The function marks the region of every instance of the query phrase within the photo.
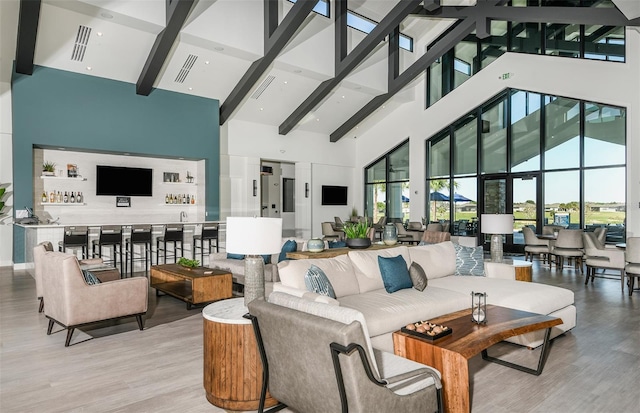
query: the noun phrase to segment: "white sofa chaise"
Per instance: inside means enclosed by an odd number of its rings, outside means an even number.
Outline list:
[[[278,263],[280,282],[274,283],[274,291],[280,291],[326,303],[356,309],[364,315],[373,346],[385,351],[393,351],[392,333],[409,323],[425,320],[471,307],[471,291],[487,293],[487,303],[535,313],[560,317],[564,323],[552,329],[551,339],[576,326],[576,311],[573,292],[562,288],[541,284],[515,281],[515,269],[507,264],[485,263],[486,276],[456,276],[456,251],[451,241],[438,244],[412,247],[401,246],[394,248],[372,251],[354,250],[345,255],[327,259],[294,260]],[[422,292],[413,288],[403,289],[390,294],[385,290],[377,256],[392,257],[402,255],[409,267],[414,260],[425,270],[429,284]],[[313,264],[323,270],[335,291],[336,299],[317,295],[306,290],[304,278],[307,269]],[[511,338],[507,341],[533,348],[543,344],[544,330]]]

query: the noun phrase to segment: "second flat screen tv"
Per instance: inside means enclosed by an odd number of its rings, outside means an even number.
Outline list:
[[[146,168],[138,168],[97,165],[96,184],[96,195],[131,196],[152,196],[152,180],[153,170]]]
[[[347,186],[330,186],[322,185],[322,205],[347,205]]]

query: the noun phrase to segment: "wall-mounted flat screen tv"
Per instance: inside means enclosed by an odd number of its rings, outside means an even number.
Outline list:
[[[347,205],[347,186],[328,186],[322,185],[322,205]]]
[[[152,196],[152,182],[153,170],[146,168],[139,168],[112,166],[97,165],[96,191],[96,195],[127,196]]]

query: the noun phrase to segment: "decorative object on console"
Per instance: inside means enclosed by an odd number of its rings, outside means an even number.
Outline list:
[[[312,238],[314,239],[310,239],[307,243],[307,250],[311,252],[322,252],[324,249],[324,241],[318,238]]]
[[[491,235],[490,249],[492,262],[496,262],[501,263],[503,260],[503,245],[502,234],[513,234],[513,225],[514,219],[513,214],[481,214],[481,227],[482,233]]]
[[[76,164],[67,164],[67,177],[71,178],[75,178],[78,177],[78,168]]]
[[[363,249],[367,248],[371,245],[371,241],[368,237],[369,225],[365,222],[349,222],[344,225],[343,229],[345,234],[346,240],[346,244],[349,248],[356,249]]]
[[[486,302],[487,294],[485,293],[475,292],[471,291],[472,303],[472,321],[478,324],[486,324],[487,320],[486,313],[487,315]]]
[[[394,245],[398,242],[397,230],[394,224],[393,223],[390,223],[386,224],[383,231],[383,235],[382,237],[384,244],[389,245]]]
[[[48,161],[43,163],[42,168],[42,175],[45,176],[54,176],[55,174],[55,170],[56,164],[53,162],[48,162]]]
[[[264,260],[261,254],[273,254],[281,252],[282,232],[282,218],[246,217],[228,217],[226,223],[226,249],[228,253],[245,254],[245,278],[244,299],[245,305],[257,298],[263,298],[265,294],[264,273]]]

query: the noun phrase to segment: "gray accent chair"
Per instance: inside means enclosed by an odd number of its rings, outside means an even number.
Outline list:
[[[606,248],[603,242],[601,243],[594,232],[583,232],[583,242],[586,259],[587,272],[585,282],[585,286],[589,281],[589,277],[593,283],[595,276],[596,268],[608,269],[612,269],[620,271],[622,291],[624,291],[625,265],[625,252],[616,248]]]
[[[148,304],[148,280],[144,277],[135,277],[111,281],[93,285],[88,285],[85,281],[83,274],[77,259],[74,255],[58,252],[48,252],[44,255],[42,281],[43,293],[46,298],[45,315],[49,320],[47,335],[51,334],[55,322],[67,330],[65,347],[69,346],[75,328],[94,322],[131,316],[135,316],[140,330],[144,328],[142,316],[146,313]]]
[[[315,302],[275,291],[268,299],[279,304],[258,300],[249,303],[249,309],[263,363],[263,386],[258,412],[263,413],[266,390],[281,403],[268,411],[276,411],[288,406],[297,411],[308,413],[341,412],[442,412],[441,382],[437,370],[392,354],[372,350],[362,314],[356,310]],[[352,314],[359,314],[363,321],[350,318]]]
[[[543,262],[547,261],[550,251],[550,246],[549,240],[539,239],[534,232],[532,228],[524,226],[522,230],[524,236],[525,246],[525,260],[529,260],[533,263],[533,256],[535,255],[542,256]]]
[[[625,260],[627,261],[625,268],[625,273],[628,278],[629,294],[631,296],[634,289],[634,284],[635,278],[638,278],[640,285],[640,237],[631,237],[626,240]]]

